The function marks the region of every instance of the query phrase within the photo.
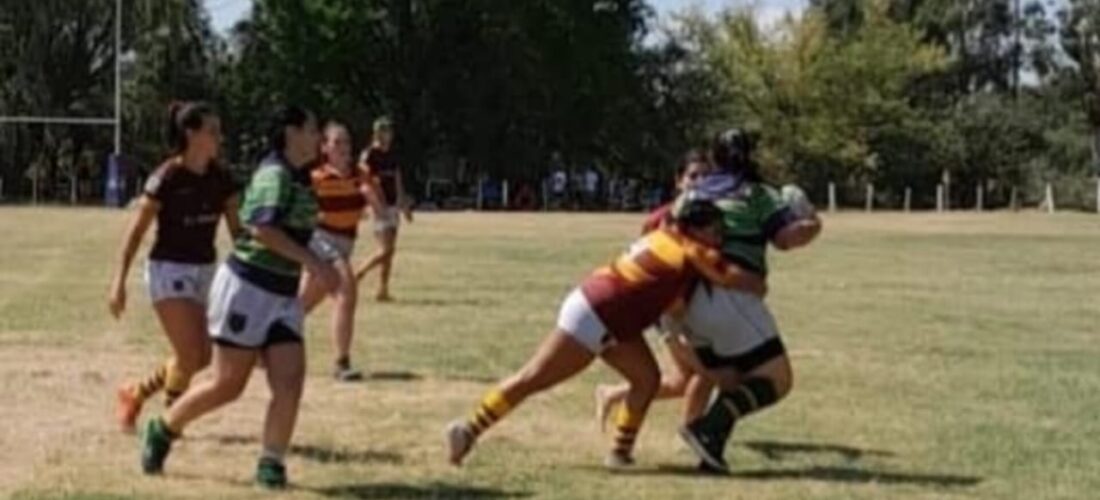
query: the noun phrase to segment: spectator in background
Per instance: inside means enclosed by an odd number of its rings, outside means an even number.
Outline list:
[[[590,210],[596,209],[600,191],[600,175],[594,166],[589,166],[584,173],[583,180],[583,189],[585,209]]]
[[[640,188],[640,183],[638,179],[634,178],[627,178],[624,183],[622,193],[622,204],[621,209],[629,211],[636,210],[638,207],[638,199]]]
[[[537,209],[537,198],[535,192],[530,183],[524,182],[520,184],[512,201],[512,207],[518,210],[529,211]]]
[[[558,168],[552,172],[549,180],[549,184],[551,196],[551,207],[560,209],[565,203],[567,196],[568,176],[563,168]]]

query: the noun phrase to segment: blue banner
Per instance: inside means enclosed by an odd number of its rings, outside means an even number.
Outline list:
[[[106,206],[113,207],[122,207],[125,202],[125,181],[119,155],[114,154],[109,155],[105,178],[105,200]]]

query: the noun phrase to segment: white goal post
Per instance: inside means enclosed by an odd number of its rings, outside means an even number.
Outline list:
[[[111,163],[117,165],[121,152],[121,127],[122,123],[121,108],[122,12],[122,0],[115,0],[114,33],[115,56],[114,73],[114,117],[47,116],[22,115],[8,116],[0,116],[0,126],[7,124],[73,125],[78,126],[112,126],[114,130],[113,153]],[[37,182],[37,175],[32,176],[34,202],[37,202],[38,187]],[[75,200],[76,180],[72,184],[72,195]],[[3,179],[0,177],[0,188],[3,186]],[[0,198],[4,192],[0,189]]]

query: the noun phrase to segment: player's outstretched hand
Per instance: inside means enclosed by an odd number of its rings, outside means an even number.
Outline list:
[[[112,282],[111,290],[108,299],[108,305],[109,311],[113,318],[120,319],[125,310],[126,306],[127,296],[125,286],[122,282],[116,280]]]

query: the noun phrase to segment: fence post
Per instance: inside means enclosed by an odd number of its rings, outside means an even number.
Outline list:
[[[976,189],[976,212],[983,212],[984,208],[984,186],[980,181]]]
[[[502,209],[507,210],[510,206],[510,200],[509,183],[506,179],[502,183]]]
[[[903,206],[904,208],[904,212],[908,213],[911,211],[911,207],[912,191],[911,187],[906,186],[904,193],[904,202]]]
[[[867,183],[866,188],[866,193],[865,208],[866,212],[873,212],[874,192],[874,187],[872,183]]]
[[[35,171],[32,176],[32,205],[38,205],[38,178],[37,171]]]
[[[1053,187],[1051,183],[1046,184],[1045,194],[1044,205],[1048,213],[1056,213],[1056,206],[1055,204]]]
[[[835,213],[837,210],[836,187],[835,183],[831,182],[828,185],[828,209],[830,213]]]
[[[944,208],[945,194],[945,189],[943,184],[938,184],[936,190],[936,212],[944,212],[945,206]]]
[[[1097,187],[1096,192],[1097,198],[1096,202],[1097,208],[1097,213],[1100,214],[1100,175],[1097,178]],[[0,189],[0,199],[2,199],[2,189]],[[2,188],[2,179],[0,179],[0,188]]]
[[[1015,212],[1019,210],[1018,199],[1018,188],[1014,185],[1011,190],[1010,199],[1010,209]]]
[[[476,207],[479,211],[483,209],[483,189],[484,181],[479,179],[477,182]]]

